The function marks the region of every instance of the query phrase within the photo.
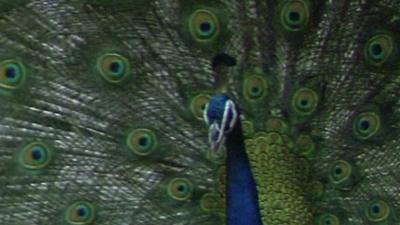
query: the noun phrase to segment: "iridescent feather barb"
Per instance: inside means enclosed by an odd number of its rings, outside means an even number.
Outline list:
[[[228,147],[236,145],[229,133],[242,138],[248,162],[243,164],[254,178],[254,184],[241,187],[254,187],[245,203],[257,206],[263,225],[350,224],[354,225],[399,224],[400,188],[398,176],[400,172],[400,106],[399,53],[400,1],[396,0],[248,0],[244,1],[224,0],[0,0],[0,224],[11,225],[97,224],[175,225],[200,224],[225,224],[229,222],[229,203],[239,195],[230,195],[226,174],[230,167],[225,163],[234,156],[224,151],[214,154],[208,143],[208,127],[204,124],[203,113],[209,100],[218,93],[224,93],[241,111],[236,120],[231,120],[231,105],[225,111],[225,105],[217,112],[226,112],[226,126],[214,125],[212,139]],[[241,132],[236,131],[235,126],[241,126]]]

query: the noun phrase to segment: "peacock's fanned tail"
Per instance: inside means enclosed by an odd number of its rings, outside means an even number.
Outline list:
[[[265,225],[395,225],[400,223],[400,69],[400,0],[121,0],[0,0],[0,225],[122,224],[151,225],[225,224],[225,174],[224,155],[215,155],[209,151],[206,127],[202,116],[205,105],[215,93],[225,91],[240,105],[246,145],[258,191],[262,218]]]

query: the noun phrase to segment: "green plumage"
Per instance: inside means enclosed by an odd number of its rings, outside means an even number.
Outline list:
[[[394,225],[400,223],[400,99],[399,59],[400,33],[400,0],[363,1],[261,0],[236,1],[230,0],[131,0],[0,0],[0,225],[118,224],[152,225],[225,224],[225,154],[215,155],[210,151],[202,113],[211,96],[222,91],[227,92],[239,105],[243,114],[242,123],[246,144],[258,190],[262,219],[265,225],[285,224],[292,225]],[[235,59],[236,65],[214,62],[222,52]]]

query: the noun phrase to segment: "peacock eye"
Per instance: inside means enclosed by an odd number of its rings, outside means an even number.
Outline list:
[[[19,161],[20,161],[22,166],[27,169],[39,169],[45,167],[49,162],[51,157],[50,156],[50,151],[48,147],[44,144],[39,142],[35,142],[28,145],[22,150],[20,154]]]
[[[325,191],[325,188],[323,183],[319,181],[312,181],[308,187],[310,189],[310,193],[312,193],[311,198],[315,200],[317,199],[321,199]]]
[[[269,131],[275,131],[279,133],[287,133],[289,128],[287,124],[282,120],[278,118],[270,117],[266,122],[266,130]]]
[[[252,100],[256,100],[260,99],[266,95],[267,89],[267,84],[266,80],[259,76],[249,76],[251,77],[247,77],[244,82],[244,95],[246,98],[247,99]]]
[[[365,112],[367,113],[362,113],[358,115],[355,119],[353,123],[353,128],[354,132],[358,138],[363,139],[367,139],[376,134],[380,128],[380,118],[376,113],[372,112]]]
[[[382,34],[378,34],[380,35],[376,35],[369,39],[366,45],[364,52],[366,58],[371,64],[375,66],[379,66],[385,63],[391,56],[394,52],[394,46],[393,39],[390,35]]]
[[[101,75],[107,82],[114,83],[119,83],[125,79],[128,76],[129,72],[129,64],[128,60],[124,57],[118,54],[112,53],[108,53],[99,57],[97,61],[97,69]]]
[[[320,225],[340,225],[340,222],[337,216],[336,216],[332,214],[326,213],[324,214],[323,214],[319,217],[318,222],[317,224]]]
[[[390,209],[389,205],[385,202],[381,200],[377,200],[370,202],[367,206],[365,210],[365,213],[368,219],[369,220],[375,222],[383,221],[384,220],[388,217],[390,213]]]
[[[197,119],[202,120],[203,120],[203,117],[204,111],[206,108],[207,103],[210,101],[211,97],[212,96],[206,95],[201,94],[194,97],[191,102],[190,108],[192,113]]]
[[[308,115],[313,113],[317,107],[319,99],[318,100],[318,95],[313,90],[306,88],[301,88],[294,94],[292,102],[292,105],[295,110],[296,111],[301,114]]]
[[[200,200],[200,208],[205,212],[209,212],[217,207],[218,200],[218,196],[214,194],[210,193],[206,193],[204,194],[203,194]]]
[[[330,179],[333,183],[338,184],[340,184],[350,179],[350,178],[352,174],[352,166],[347,162],[343,160],[338,160],[333,163],[330,170]]]
[[[157,141],[155,133],[148,129],[140,128],[142,129],[138,129],[134,130],[128,135],[127,140],[127,145],[130,150],[136,154],[142,156],[146,156],[150,154],[156,149],[157,145]]]
[[[218,35],[219,31],[219,22],[215,14],[208,10],[202,9],[198,9],[191,14],[189,21],[189,27],[191,34],[194,38],[196,41],[205,42],[203,41],[208,41],[212,39]]]
[[[9,90],[18,88],[23,82],[25,80],[26,74],[25,68],[23,64],[21,62],[14,60],[6,60],[0,63],[0,86],[4,88]]]
[[[315,148],[315,144],[311,137],[308,135],[300,135],[296,141],[296,145],[301,154],[305,155],[306,156],[310,155],[314,152]]]
[[[290,31],[299,31],[304,29],[307,24],[309,20],[309,10],[307,4],[302,0],[293,0],[288,2],[283,6],[281,14],[281,23],[283,24],[284,28]]]
[[[95,218],[95,211],[94,207],[91,203],[84,201],[80,201],[74,203],[68,207],[66,215],[66,219],[69,224],[75,225],[79,225],[90,224]]]
[[[188,179],[184,178],[174,178],[170,180],[167,186],[167,191],[169,196],[174,199],[179,201],[183,201],[188,199],[191,197],[193,190],[193,186],[191,182]]]

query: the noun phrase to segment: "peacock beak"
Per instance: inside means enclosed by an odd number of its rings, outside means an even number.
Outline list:
[[[220,150],[222,145],[225,140],[225,136],[231,132],[234,126],[237,121],[237,116],[238,114],[234,102],[228,99],[225,103],[223,112],[221,112],[222,116],[220,117],[223,119],[218,119],[210,118],[210,115],[208,113],[209,105],[206,106],[204,112],[204,119],[206,123],[209,127],[208,133],[210,146],[212,150],[216,152]]]

